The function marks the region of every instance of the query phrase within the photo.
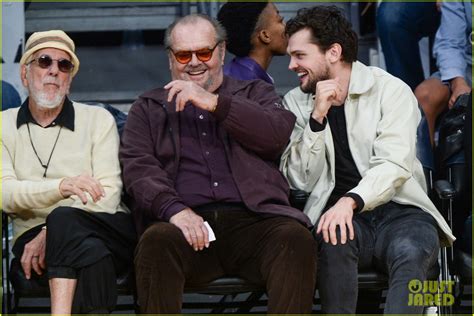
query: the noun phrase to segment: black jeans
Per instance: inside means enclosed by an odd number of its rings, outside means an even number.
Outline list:
[[[409,206],[400,205],[393,202],[389,202],[376,208],[372,211],[360,213],[354,216],[353,223],[355,234],[355,239],[343,245],[339,243],[335,246],[324,242],[322,235],[318,236],[320,248],[318,265],[319,289],[323,312],[331,314],[354,314],[356,310],[358,291],[358,268],[373,267],[389,275],[389,289],[386,300],[385,314],[421,314],[424,306],[408,306],[409,295],[408,284],[411,279],[426,280],[428,271],[437,264],[437,258],[439,247],[439,239],[436,222],[430,215],[419,209]]]

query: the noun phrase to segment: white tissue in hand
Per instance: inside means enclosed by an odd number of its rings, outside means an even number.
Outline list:
[[[205,221],[204,224],[208,231],[209,242],[215,241],[216,239],[215,235],[212,229],[208,223],[209,222]]]

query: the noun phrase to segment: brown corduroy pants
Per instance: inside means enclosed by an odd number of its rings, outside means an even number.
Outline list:
[[[135,263],[137,283],[138,302],[142,313],[180,313],[184,286],[204,284],[224,275],[236,275],[248,280],[265,286],[269,297],[268,313],[311,313],[316,279],[316,242],[308,229],[295,220],[287,217],[266,217],[244,210],[227,210],[212,210],[198,213],[208,222],[215,232],[217,240],[211,243],[209,248],[196,252],[186,241],[181,231],[175,226],[169,223],[160,222],[152,225],[142,235],[136,250]]]

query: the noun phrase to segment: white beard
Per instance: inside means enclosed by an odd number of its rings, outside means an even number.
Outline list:
[[[64,97],[65,96],[59,93],[55,95],[53,99],[48,99],[46,93],[42,92],[32,91],[31,95],[30,95],[34,100],[37,105],[42,108],[48,109],[52,109],[56,108],[61,105]]]
[[[34,83],[34,79],[27,74],[27,78],[30,89],[30,95],[38,106],[45,109],[52,109],[56,108],[61,105],[67,93],[67,88],[66,91],[62,91],[62,89],[55,94],[52,99],[48,98],[48,94],[43,91],[36,89]],[[44,82],[54,82],[54,79],[47,78]]]

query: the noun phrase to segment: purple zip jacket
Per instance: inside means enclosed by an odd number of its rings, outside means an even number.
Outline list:
[[[274,81],[262,67],[255,61],[249,57],[235,57],[231,62],[227,63],[224,67],[224,74],[233,78],[243,80],[252,80],[259,79],[273,85]]]
[[[279,97],[272,86],[260,80],[250,81],[242,81],[224,77],[223,83],[217,92],[219,96],[217,108],[213,114],[218,122],[220,135],[225,141],[225,150],[232,174],[243,201],[249,210],[268,215],[279,215],[294,218],[307,227],[312,227],[311,223],[305,214],[289,205],[289,185],[279,170],[277,162],[288,142],[295,123],[295,115],[283,108]],[[140,235],[152,222],[168,220],[159,205],[180,200],[174,186],[180,157],[180,139],[179,114],[175,110],[175,104],[166,102],[168,92],[160,87],[142,94],[130,110],[123,134],[120,152],[120,159],[123,169],[124,186],[131,200],[129,204],[137,226],[137,231]]]

